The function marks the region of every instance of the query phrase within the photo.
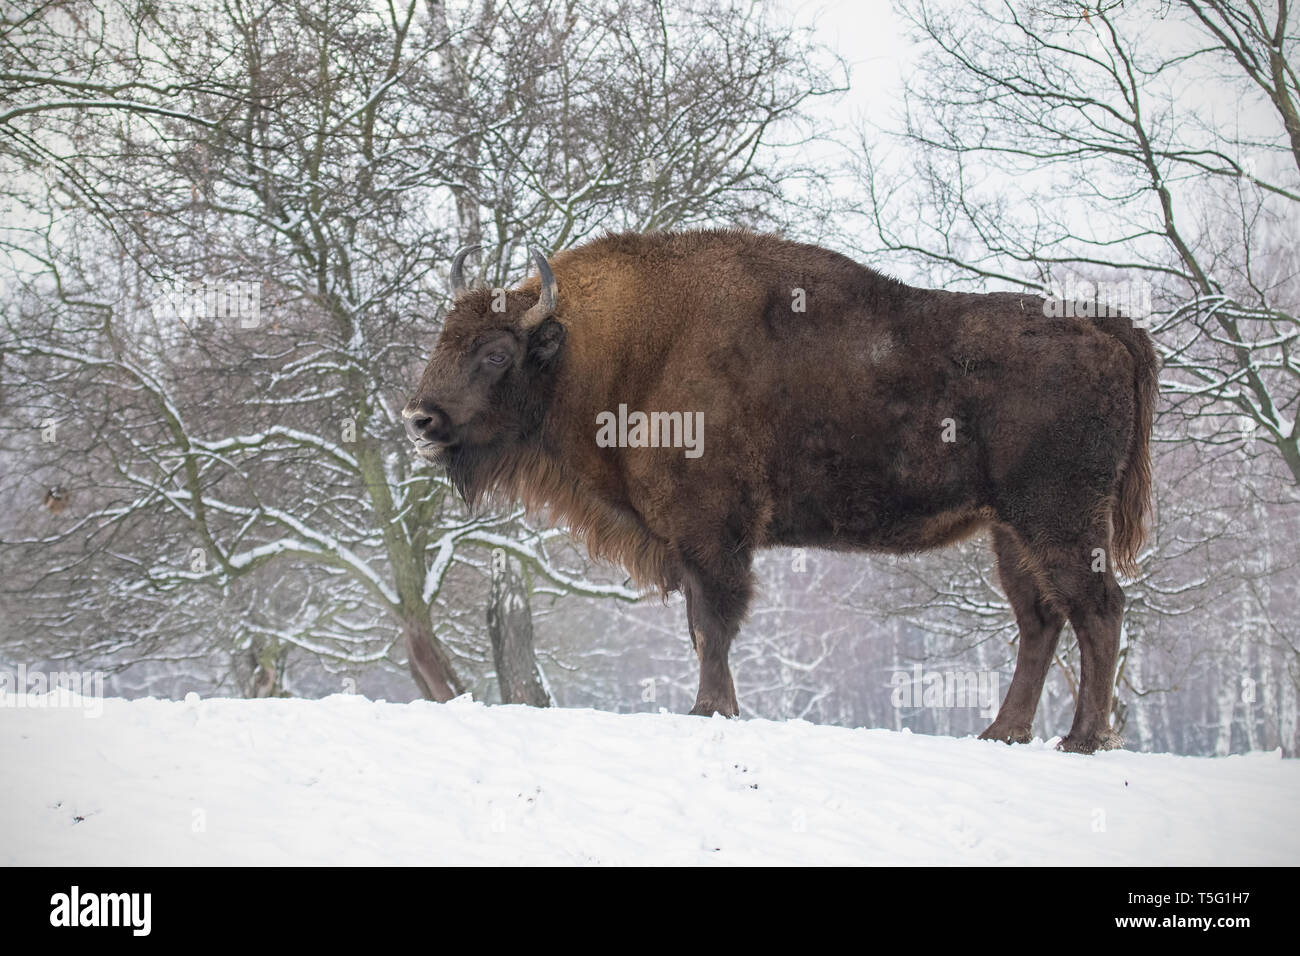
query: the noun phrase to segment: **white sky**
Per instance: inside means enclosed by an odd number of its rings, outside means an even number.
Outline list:
[[[895,103],[897,91],[909,59],[906,55],[909,44],[890,0],[779,0],[779,8],[785,9],[799,25],[814,27],[818,41],[842,57],[850,67],[852,87],[835,110],[847,119]]]

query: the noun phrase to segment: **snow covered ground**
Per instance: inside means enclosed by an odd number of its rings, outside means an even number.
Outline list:
[[[1086,757],[1055,752],[1046,742],[1024,746],[787,722],[484,706],[473,702],[392,704],[347,695],[318,700],[199,700],[193,694],[185,702],[98,700],[99,717],[75,707],[0,707],[0,864],[1300,864],[1300,763],[1269,754],[1212,759],[1115,752]]]

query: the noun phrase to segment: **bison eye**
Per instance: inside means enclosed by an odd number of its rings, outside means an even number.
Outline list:
[[[504,353],[498,352],[494,352],[487,355],[484,360],[487,364],[498,367],[504,365],[510,358]]]

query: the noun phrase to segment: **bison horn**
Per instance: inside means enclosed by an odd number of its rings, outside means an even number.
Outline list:
[[[481,245],[466,245],[455,253],[451,266],[451,282],[453,295],[458,297],[469,289],[463,275],[464,261],[468,255],[482,248]]]
[[[545,256],[533,247],[529,247],[530,254],[537,267],[541,282],[541,288],[538,302],[526,312],[521,321],[522,328],[527,329],[534,327],[553,315],[557,305],[557,286],[553,273]]]

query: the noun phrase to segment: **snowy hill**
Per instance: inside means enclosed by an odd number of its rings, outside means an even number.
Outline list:
[[[1300,832],[1294,825],[1300,794],[1300,763],[1269,754],[1211,759],[1115,752],[1086,757],[1058,753],[1042,742],[1014,748],[987,742],[771,721],[484,706],[470,702],[390,704],[347,695],[317,700],[197,700],[105,700],[95,720],[78,708],[0,708],[0,864],[1096,864],[1300,864]]]

